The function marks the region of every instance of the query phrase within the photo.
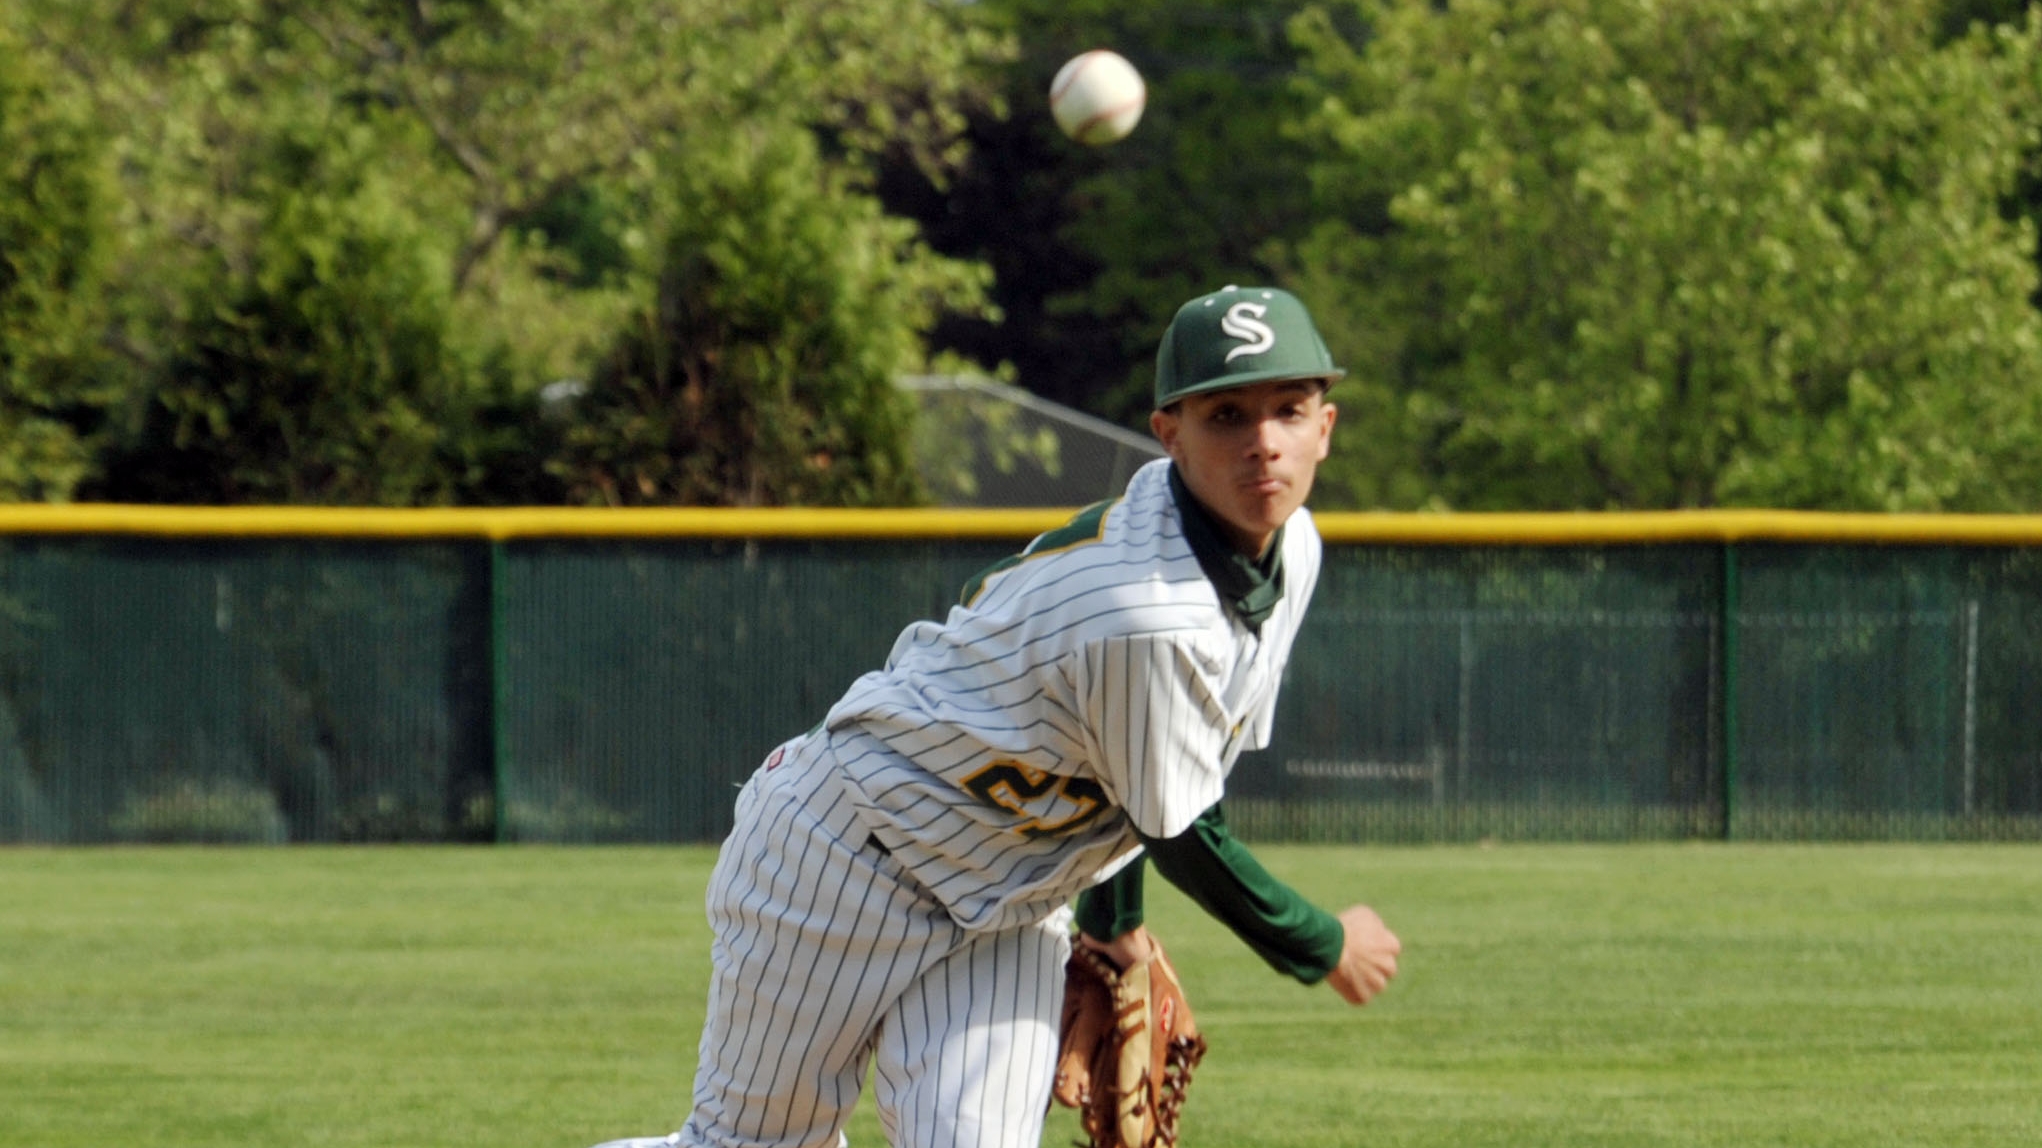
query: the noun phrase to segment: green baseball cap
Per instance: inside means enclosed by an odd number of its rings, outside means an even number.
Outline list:
[[[1188,395],[1224,390],[1270,381],[1324,378],[1330,383],[1346,373],[1336,367],[1306,308],[1295,296],[1279,288],[1230,286],[1187,302],[1177,312],[1163,338],[1157,356],[1155,405],[1158,410]]]

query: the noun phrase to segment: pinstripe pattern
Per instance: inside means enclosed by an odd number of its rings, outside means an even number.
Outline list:
[[[844,766],[857,791],[862,814],[889,849],[969,929],[1006,929],[1038,920],[1133,857],[1136,827],[1152,836],[1175,836],[1221,797],[1226,776],[1240,751],[1268,744],[1281,674],[1316,581],[1321,547],[1302,509],[1284,533],[1286,594],[1257,637],[1225,612],[1187,543],[1167,479],[1167,460],[1146,465],[1104,517],[1098,538],[1041,550],[989,576],[976,597],[940,622],[917,623],[899,636],[885,669],[861,677],[828,716],[832,729],[865,731],[872,741],[846,750]]]
[[[727,842],[710,881],[709,914],[715,933],[709,1019],[702,1036],[693,1114],[678,1136],[683,1145],[822,1146],[838,1144],[868,1066],[876,1060],[876,1097],[891,1142],[904,1148],[1036,1148],[1048,1097],[1069,922],[1058,914],[1029,929],[973,934],[959,927],[929,893],[865,840],[826,734],[792,742],[777,766],[757,773],[739,797],[739,827]]]

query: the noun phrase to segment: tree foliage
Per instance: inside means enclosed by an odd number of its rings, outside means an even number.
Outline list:
[[[92,376],[94,326],[108,221],[102,178],[102,143],[83,116],[64,103],[39,60],[0,26],[0,499],[66,500],[91,467],[89,435],[109,397]]]
[[[872,264],[868,279],[950,273],[884,228],[859,223],[879,152],[898,153],[936,174],[957,161],[958,127],[1002,44],[946,6],[862,0],[550,0],[348,0],[313,6],[269,0],[187,0],[157,5],[21,0],[25,21],[109,127],[123,174],[125,207],[109,341],[127,351],[129,407],[98,493],[179,501],[545,501],[565,495],[559,480],[588,457],[549,458],[562,443],[536,415],[542,386],[591,373],[675,255],[659,235],[721,235],[716,219],[662,225],[671,171],[721,171],[734,124],[810,133],[817,209],[834,211],[839,265]],[[898,359],[900,325],[934,323],[913,291],[878,291],[872,305],[910,307],[842,330],[849,363]],[[830,449],[875,451],[874,474],[907,447],[895,422],[848,414],[841,422],[881,437],[828,439]],[[763,485],[848,499],[891,485],[810,481],[804,471]],[[706,299],[787,300],[769,284],[727,287]],[[753,258],[721,271],[778,280],[787,270]],[[747,331],[755,316],[701,324],[695,338]],[[660,359],[724,355],[726,348],[659,348]],[[749,501],[750,487],[689,494],[707,501]],[[946,305],[976,308],[969,275]],[[785,449],[755,453],[753,468],[796,458]],[[814,317],[782,314],[771,325],[792,330]],[[709,412],[775,406],[771,395]],[[726,374],[731,386],[766,376]]]
[[[886,215],[825,162],[813,135],[798,125],[752,124],[731,132],[725,147],[697,151],[668,175],[668,222],[656,291],[601,363],[567,416],[564,447],[549,467],[575,503],[904,504],[923,499],[911,459],[912,404],[894,380],[926,360],[921,338],[941,309],[971,307],[984,288],[982,270],[928,253],[912,223]]]
[[[329,68],[368,97],[414,120],[428,132],[441,159],[458,172],[470,220],[452,270],[459,285],[502,238],[596,181],[652,177],[663,154],[687,146],[698,127],[796,116],[856,152],[901,148],[935,169],[952,161],[974,58],[991,51],[992,40],[944,17],[938,6],[826,0],[765,3],[761,0],[583,0],[549,3],[389,3],[385,0],[345,0],[322,5],[271,4],[272,20],[307,28]]]
[[[458,439],[471,407],[459,390],[467,380],[452,357],[445,261],[374,165],[375,139],[357,124],[301,121],[269,138],[276,151],[252,175],[248,202],[263,209],[244,245],[210,249],[167,336],[166,349],[92,493],[117,501],[407,505],[454,502],[459,480],[442,462],[443,443]]]
[[[1311,169],[1321,223],[1295,250],[1296,280],[1361,384],[1343,391],[1350,445],[1328,482],[1363,504],[1531,508],[1756,505],[1866,509],[2032,509],[2042,420],[2042,327],[2028,301],[2036,286],[2033,227],[2001,211],[2038,123],[2038,25],[1977,31],[1939,44],[1936,6],[1921,0],[1473,0],[1444,7],[1421,0],[1323,5],[1297,24],[1318,108],[1311,125],[1321,158]],[[1336,11],[1373,29],[1365,44],[1334,27]]]
[[[888,0],[165,0],[13,0],[0,8],[0,283],[0,497],[415,502],[889,501],[913,497],[905,407],[882,382],[949,348],[1046,396],[1139,424],[1156,337],[1181,300],[1222,283],[1272,279],[1304,294],[1354,378],[1334,394],[1348,412],[1319,506],[1790,506],[2027,509],[2037,485],[2035,262],[2037,34],[2019,0],[1341,0],[899,3]],[[1129,141],[1086,150],[1054,134],[1044,92],[1063,59],[1102,44],[1129,55],[1150,81],[1149,112]],[[543,418],[545,387],[582,397]]]

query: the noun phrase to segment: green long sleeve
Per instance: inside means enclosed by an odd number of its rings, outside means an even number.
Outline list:
[[[1272,874],[1228,831],[1220,805],[1215,804],[1183,834],[1166,840],[1143,837],[1145,855],[1079,897],[1076,914],[1078,927],[1094,938],[1111,939],[1143,923],[1142,883],[1145,861],[1152,861],[1164,877],[1237,935],[1275,969],[1308,984],[1318,982],[1337,965],[1344,943],[1344,929],[1337,918],[1314,905]]]
[[[1107,880],[1082,892],[1076,906],[1076,924],[1086,935],[1103,940],[1111,940],[1141,925],[1144,921],[1143,900],[1143,877],[1147,856],[1138,856]]]

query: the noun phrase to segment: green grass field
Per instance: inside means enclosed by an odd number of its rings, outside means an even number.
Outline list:
[[[1405,971],[1386,996],[1362,1011],[1279,978],[1169,891],[1152,892],[1152,921],[1170,945],[1212,1044],[1184,1119],[1188,1145],[1510,1146],[2022,1145],[2042,1144],[2042,850],[2035,847],[1629,845],[1260,849],[1269,866],[1325,904],[1373,902],[1406,940]],[[685,1109],[707,970],[700,892],[712,856],[703,849],[368,848],[0,850],[0,1143],[15,1148],[300,1145],[580,1148],[606,1137],[669,1131]],[[869,1104],[851,1127],[853,1145],[880,1144]],[[1044,1143],[1068,1144],[1075,1125],[1059,1112]]]

